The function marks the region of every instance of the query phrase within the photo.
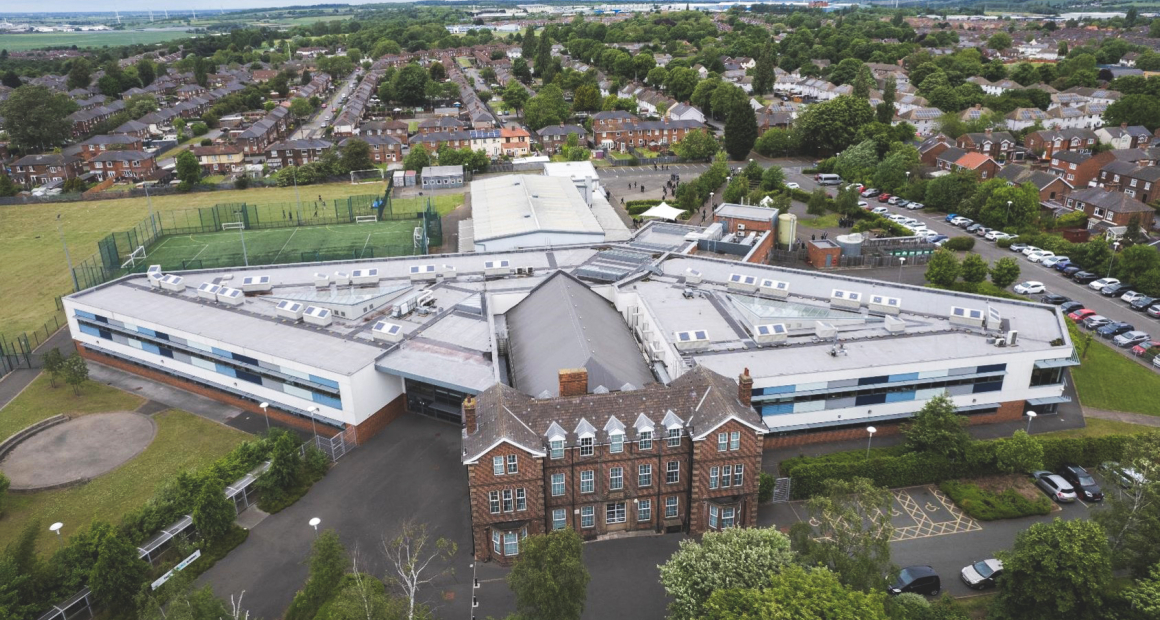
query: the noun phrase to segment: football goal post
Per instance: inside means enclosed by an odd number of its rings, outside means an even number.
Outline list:
[[[352,184],[371,183],[381,182],[385,180],[385,170],[376,168],[372,169],[351,171],[350,174]]]
[[[238,221],[240,222],[226,222],[222,223],[222,230],[244,230],[246,227],[244,222]]]
[[[361,215],[355,217],[355,222],[360,224],[365,223],[375,223],[378,221],[378,217],[375,215]]]
[[[138,247],[131,252],[127,259],[122,265],[122,269],[131,269],[135,267],[137,261],[141,261],[147,258],[144,245]]]

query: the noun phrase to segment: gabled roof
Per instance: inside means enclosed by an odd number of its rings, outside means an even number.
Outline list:
[[[1108,191],[1097,187],[1091,187],[1070,193],[1067,199],[1071,199],[1105,209],[1112,212],[1123,213],[1154,213],[1153,209],[1136,199],[1119,192]]]
[[[956,165],[973,170],[977,169],[988,161],[993,161],[992,158],[984,154],[976,152],[969,152],[962,155],[958,160],[954,161]]]

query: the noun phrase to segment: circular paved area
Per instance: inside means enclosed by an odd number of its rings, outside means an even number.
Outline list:
[[[10,480],[12,489],[33,489],[57,486],[80,480],[95,478],[130,460],[144,450],[154,439],[156,428],[154,421],[147,416],[128,412],[116,412],[82,416],[39,432],[17,445],[0,464],[0,469]]]

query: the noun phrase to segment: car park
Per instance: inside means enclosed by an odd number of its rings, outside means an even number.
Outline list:
[[[1070,265],[1061,270],[1061,275],[1067,278],[1075,279],[1073,278],[1083,270],[1080,267],[1076,265]]]
[[[974,222],[971,218],[961,217],[958,221],[953,223],[961,228],[965,228],[973,224]]]
[[[1060,476],[1047,471],[1036,471],[1031,474],[1037,485],[1055,501],[1061,503],[1067,503],[1074,502],[1077,498],[1075,490],[1065,479]]]
[[[1034,253],[1042,251],[1039,247],[1027,245],[1020,252],[1025,256],[1029,256]]]
[[[1076,267],[1077,271],[1079,268],[1078,266],[1071,262],[1069,258],[1062,258],[1058,260],[1051,266],[1056,270],[1061,272],[1070,267]]]
[[[1033,263],[1037,263],[1041,261],[1045,258],[1049,258],[1054,257],[1054,253],[1049,251],[1042,250],[1040,251],[1031,253],[1028,257],[1029,261]]]
[[[1134,326],[1125,322],[1113,321],[1096,329],[1097,334],[1106,339],[1111,339],[1121,334],[1134,330]]]
[[[1084,500],[1089,501],[1102,501],[1104,494],[1094,479],[1083,467],[1076,465],[1067,465],[1060,469],[1059,476],[1069,483],[1076,491],[1078,496]]]
[[[1105,297],[1117,297],[1129,290],[1129,286],[1125,283],[1116,283],[1114,284],[1110,284],[1099,290],[1100,294]]]
[[[1046,294],[1041,297],[1041,302],[1044,303],[1054,305],[1061,305],[1070,301],[1068,297],[1056,294]]]
[[[1104,462],[1100,464],[1098,469],[1106,476],[1121,487],[1127,489],[1139,484],[1147,483],[1147,479],[1143,475],[1131,468],[1122,468],[1118,462]]]
[[[1075,282],[1082,284],[1090,284],[1098,279],[1098,275],[1091,272],[1083,271],[1076,271],[1072,277]]]
[[[1120,295],[1121,300],[1130,304],[1141,298],[1146,297],[1144,294],[1133,290],[1128,290],[1130,291],[1125,292]]]
[[[1134,356],[1141,356],[1147,354],[1153,354],[1157,352],[1154,349],[1160,348],[1160,341],[1151,341],[1146,341],[1137,344],[1130,349]]]
[[[1013,291],[1018,294],[1025,295],[1042,293],[1046,290],[1042,282],[1034,281],[1025,281],[1014,286]]]
[[[1155,304],[1160,303],[1160,299],[1159,299],[1145,295],[1141,295],[1129,304],[1132,309],[1138,311],[1144,311]]]
[[[1097,314],[1093,313],[1083,318],[1081,325],[1086,328],[1091,329],[1097,329],[1111,323],[1111,320],[1101,315]]]
[[[1113,338],[1113,343],[1120,348],[1129,348],[1142,343],[1150,341],[1150,336],[1145,332],[1137,330],[1132,330],[1121,333]]]
[[[984,226],[981,226],[974,231],[974,234],[981,237],[985,237],[986,234],[994,230],[995,229],[988,228]]]
[[[1160,318],[1160,304],[1156,304],[1147,308],[1146,313],[1149,316],[1153,318]]]
[[[1119,280],[1115,278],[1105,277],[1093,281],[1088,284],[1089,288],[1099,291],[1110,285],[1119,284]]]
[[[1055,255],[1056,256],[1043,257],[1040,261],[1041,264],[1046,267],[1053,267],[1059,262],[1068,260],[1068,257]]]
[[[936,596],[941,592],[941,581],[936,571],[931,566],[910,566],[901,569],[898,577],[888,586],[888,593],[895,595],[905,593],[912,593],[925,595]]]
[[[1061,304],[1060,309],[1065,315],[1085,308],[1082,302],[1074,301],[1069,301]]]
[[[987,559],[974,562],[961,570],[960,576],[963,582],[969,587],[973,589],[983,589],[990,588],[995,586],[997,577],[1003,572],[1003,562],[997,559]]]

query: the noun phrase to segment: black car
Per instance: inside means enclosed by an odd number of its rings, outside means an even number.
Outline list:
[[[1119,283],[1105,286],[1098,292],[1105,297],[1118,297],[1130,290],[1130,286],[1126,283]]]
[[[1132,325],[1125,322],[1113,322],[1096,329],[1097,333],[1103,338],[1110,339],[1118,335],[1136,329]]]
[[[889,593],[895,595],[905,593],[912,593],[935,596],[941,592],[941,579],[931,566],[911,566],[902,569],[898,577],[888,588]]]
[[[1094,273],[1085,271],[1080,271],[1075,273],[1072,279],[1076,282],[1082,284],[1087,284],[1100,278],[1098,275]]]
[[[1145,295],[1137,299],[1130,304],[1130,306],[1133,310],[1142,311],[1155,304],[1160,303],[1160,299],[1150,297]]]
[[[1081,267],[1072,265],[1074,266],[1069,266],[1060,271],[1060,274],[1065,277],[1070,278],[1074,276],[1077,273],[1081,271]]]
[[[1070,301],[1070,299],[1064,296],[1056,294],[1046,294],[1041,297],[1041,302],[1047,304],[1056,305],[1060,305]]]
[[[1104,495],[1096,482],[1083,467],[1076,465],[1069,465],[1064,467],[1058,472],[1060,476],[1070,483],[1076,490],[1079,497],[1087,501],[1102,501]]]
[[[1076,301],[1069,301],[1064,303],[1060,306],[1060,310],[1066,315],[1071,313],[1077,310],[1085,308],[1084,304],[1080,302]]]

